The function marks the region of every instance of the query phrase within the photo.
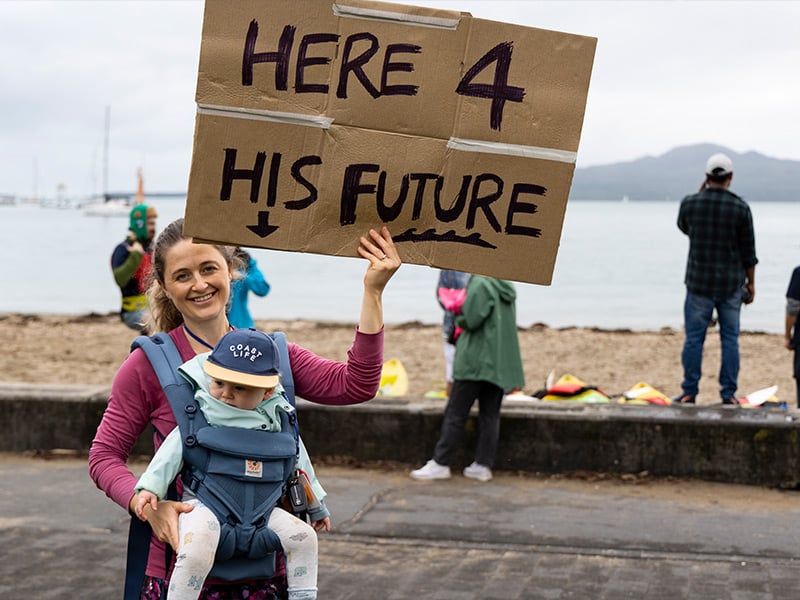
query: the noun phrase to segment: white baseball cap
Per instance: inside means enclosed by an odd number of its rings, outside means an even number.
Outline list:
[[[716,153],[709,158],[706,165],[706,175],[713,176],[720,176],[727,175],[733,171],[731,159],[726,155],[722,153]]]

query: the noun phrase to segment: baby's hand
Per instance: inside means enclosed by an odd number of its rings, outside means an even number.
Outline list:
[[[311,524],[315,531],[323,531],[329,532],[331,528],[331,523],[329,517],[324,517],[326,518],[320,520],[314,521]]]
[[[148,521],[144,513],[144,507],[149,504],[153,511],[157,511],[158,497],[154,494],[146,490],[139,490],[135,510],[136,515],[143,521]]]

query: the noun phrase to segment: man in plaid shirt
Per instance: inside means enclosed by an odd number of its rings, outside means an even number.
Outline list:
[[[739,366],[740,311],[742,303],[750,304],[755,296],[754,275],[757,262],[751,211],[747,203],[729,190],[733,175],[732,162],[725,154],[714,154],[707,161],[706,178],[698,193],[685,197],[681,202],[677,223],[679,229],[689,237],[690,244],[685,279],[687,291],[684,306],[685,339],[681,357],[684,373],[682,392],[673,402],[683,404],[694,404],[701,375],[702,355],[706,332],[712,320],[713,310],[717,311],[721,343],[720,394],[723,404],[739,404],[736,395]]]

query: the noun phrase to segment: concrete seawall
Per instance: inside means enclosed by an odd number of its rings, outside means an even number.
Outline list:
[[[589,405],[570,402],[545,402],[508,399],[502,405],[501,438],[495,469],[535,472],[561,472],[590,471],[614,473],[639,473],[644,471],[657,476],[689,477],[711,481],[791,488],[800,487],[800,413],[779,409],[743,409],[732,407],[672,407],[613,405]],[[361,461],[384,460],[419,466],[430,457],[441,426],[444,400],[415,398],[379,399],[353,407],[329,407],[298,401],[302,435],[313,456],[339,456]],[[102,386],[76,386],[4,384],[0,393],[0,452],[61,449],[88,450],[105,407],[109,390]],[[467,426],[465,450],[456,458],[456,468],[471,463],[476,423],[471,418]],[[143,454],[152,452],[152,439],[144,433],[134,450]]]

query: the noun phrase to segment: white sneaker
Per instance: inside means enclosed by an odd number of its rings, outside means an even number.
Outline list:
[[[482,482],[486,482],[492,479],[493,476],[491,470],[487,467],[474,462],[463,470],[463,475],[468,478],[474,479]]]
[[[431,459],[421,468],[411,471],[410,476],[416,480],[436,480],[447,479],[451,477],[451,472],[448,466],[438,464],[435,460]]]

